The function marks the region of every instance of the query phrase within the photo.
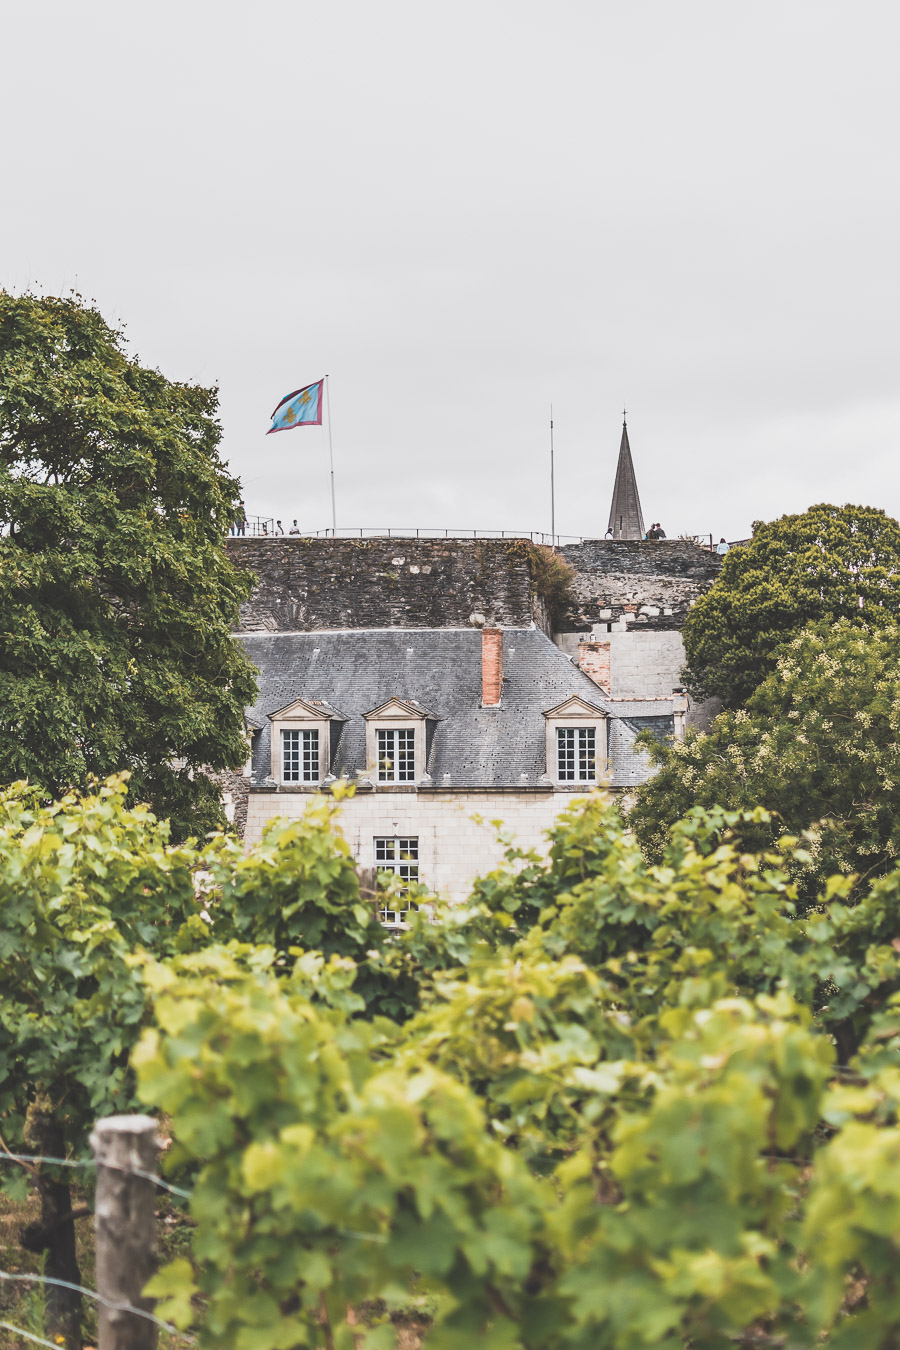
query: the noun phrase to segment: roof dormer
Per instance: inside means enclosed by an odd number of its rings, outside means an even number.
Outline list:
[[[303,788],[318,788],[329,773],[341,726],[348,718],[324,700],[299,698],[268,716],[271,726],[271,777],[281,786]]]
[[[426,773],[427,749],[426,723],[436,721],[435,716],[415,700],[409,700],[394,696],[385,703],[365,714],[366,732],[366,762],[373,782],[380,786],[408,786],[411,790]]]
[[[607,711],[578,695],[570,695],[561,703],[543,713],[546,723],[546,773],[555,787],[565,789],[590,788],[603,781],[608,775]]]

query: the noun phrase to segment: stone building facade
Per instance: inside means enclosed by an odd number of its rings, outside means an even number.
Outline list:
[[[695,546],[678,542],[590,541],[560,551],[573,570],[570,604],[554,620],[528,540],[419,539],[315,540],[287,536],[227,541],[232,558],[258,578],[236,635],[259,670],[260,698],[246,714],[251,751],[245,771],[226,785],[226,798],[249,843],[258,839],[268,819],[301,815],[309,795],[344,777],[356,782],[355,796],[342,807],[342,827],[364,874],[380,870],[420,879],[454,899],[464,898],[473,877],[495,866],[503,852],[493,823],[502,820],[523,847],[546,848],[546,830],[574,798],[603,785],[622,792],[646,779],[650,765],[634,740],[644,728],[663,738],[682,734],[691,711],[679,685],[683,651],[678,630],[692,600],[710,584],[719,562]]]
[[[723,559],[692,542],[679,540],[588,540],[559,550],[573,572],[572,601],[554,630],[554,641],[613,698],[665,698],[680,689],[685,653],[680,630],[692,605],[716,581]],[[718,710],[718,702],[712,700],[700,705],[687,704],[682,725],[691,728],[704,727]]]

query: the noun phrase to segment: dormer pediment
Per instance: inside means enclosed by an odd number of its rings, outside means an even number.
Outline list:
[[[544,711],[543,716],[548,719],[581,717],[593,719],[600,718],[605,718],[609,715],[606,710],[577,695],[570,695],[567,699],[552,709]]]
[[[414,700],[403,700],[395,695],[385,703],[363,715],[365,720],[392,721],[435,720],[435,715],[424,708]]]
[[[273,712],[268,715],[270,722],[279,721],[347,721],[347,717],[325,701],[299,698],[283,708]]]

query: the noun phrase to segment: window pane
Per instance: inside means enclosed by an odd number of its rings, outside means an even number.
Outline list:
[[[377,753],[378,775],[379,781],[393,781],[395,768],[395,757],[394,732],[385,730],[378,730],[376,734],[377,740]]]
[[[392,838],[376,838],[374,842],[375,844],[375,858],[376,864],[389,863],[393,863],[396,859],[396,850],[399,840]]]
[[[301,782],[301,755],[300,732],[296,730],[282,730],[282,782]]]
[[[409,903],[402,903],[409,885],[419,881],[418,851],[418,837],[375,837],[374,844],[376,870],[383,875],[397,877],[402,885],[384,897],[384,903],[379,909],[379,919],[385,923],[403,923],[411,910]]]
[[[397,780],[403,782],[414,781],[415,773],[415,729],[397,730]]]
[[[392,730],[376,730],[377,776],[379,782],[413,782],[415,778],[415,729],[410,729]]]
[[[575,729],[569,728],[557,728],[557,735],[558,777],[560,781],[570,781],[575,779]]]
[[[317,783],[320,777],[319,766],[319,730],[307,730],[302,732],[303,760],[303,781],[309,783]]]
[[[578,732],[578,781],[594,781],[596,777],[595,728],[580,728]]]

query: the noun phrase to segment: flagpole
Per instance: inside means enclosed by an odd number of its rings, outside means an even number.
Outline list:
[[[555,485],[554,462],[553,417],[552,402],[550,408],[550,454],[551,486],[551,546],[555,548],[556,544],[555,517]]]
[[[330,478],[333,524],[333,531],[336,536],[336,515],[335,492],[335,483],[332,438],[332,418],[330,406],[330,397],[329,378],[326,373],[325,380],[326,402],[327,409],[330,471]]]

